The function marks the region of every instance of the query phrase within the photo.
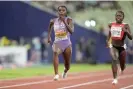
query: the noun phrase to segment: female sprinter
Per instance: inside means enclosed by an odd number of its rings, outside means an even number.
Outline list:
[[[59,54],[63,53],[62,54],[64,59],[64,64],[65,68],[63,73],[62,74],[62,78],[65,78],[67,75],[67,73],[70,68],[70,64],[72,52],[71,40],[70,39],[70,34],[72,34],[74,30],[74,26],[72,22],[72,19],[68,17],[67,16],[67,10],[66,6],[60,6],[59,5],[58,10],[59,17],[55,18],[50,20],[50,22],[48,30],[48,43],[51,43],[51,35],[52,27],[54,28],[55,38],[54,42],[52,46],[53,52],[53,62],[55,75],[54,80],[58,80],[59,79],[58,68],[59,61],[58,58]]]
[[[126,46],[124,43],[124,39],[125,41],[126,36],[131,40],[132,40],[132,36],[130,30],[129,25],[125,23],[123,23],[124,16],[124,12],[122,11],[117,11],[115,15],[116,22],[113,22],[109,24],[109,28],[110,28],[109,34],[107,40],[108,43],[111,36],[111,43],[110,47],[112,59],[112,68],[113,76],[114,80],[113,80],[112,84],[114,84],[114,85],[118,83],[117,76],[117,72],[118,68],[117,66],[118,60],[120,63],[121,72],[123,72],[125,68],[126,54],[126,50],[125,52]]]

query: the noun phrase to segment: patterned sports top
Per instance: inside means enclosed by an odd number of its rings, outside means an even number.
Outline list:
[[[54,42],[56,43],[61,41],[66,40],[70,41],[70,34],[67,29],[67,28],[64,23],[60,20],[58,19],[60,18],[55,18],[54,21],[54,28],[55,38]],[[65,17],[65,21],[67,22],[68,17]]]

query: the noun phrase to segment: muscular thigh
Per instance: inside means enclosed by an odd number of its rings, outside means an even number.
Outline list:
[[[62,51],[59,46],[58,44],[54,43],[52,46],[53,51],[54,53],[59,55],[60,53],[61,55]]]
[[[119,51],[115,48],[113,47],[110,49],[111,55],[115,61],[116,60],[119,58]]]
[[[65,60],[66,58],[67,60],[71,58],[72,51],[72,47],[70,46],[69,46],[64,50],[63,55]]]

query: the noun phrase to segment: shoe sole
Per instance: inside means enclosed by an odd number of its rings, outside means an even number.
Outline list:
[[[60,79],[54,79],[54,81],[58,81]]]

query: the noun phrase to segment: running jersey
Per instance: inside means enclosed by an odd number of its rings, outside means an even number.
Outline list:
[[[111,36],[112,40],[122,40],[124,36],[124,32],[123,29],[125,25],[125,23],[119,24],[115,23],[117,22],[112,22],[114,23],[111,23],[111,30],[110,28]]]
[[[59,20],[59,18],[55,18],[57,19],[54,19],[54,28],[55,38],[54,42],[56,43],[61,41],[66,40],[70,41],[70,34],[67,29],[67,28],[64,23],[63,21]],[[65,17],[65,21],[67,22],[68,17]]]

